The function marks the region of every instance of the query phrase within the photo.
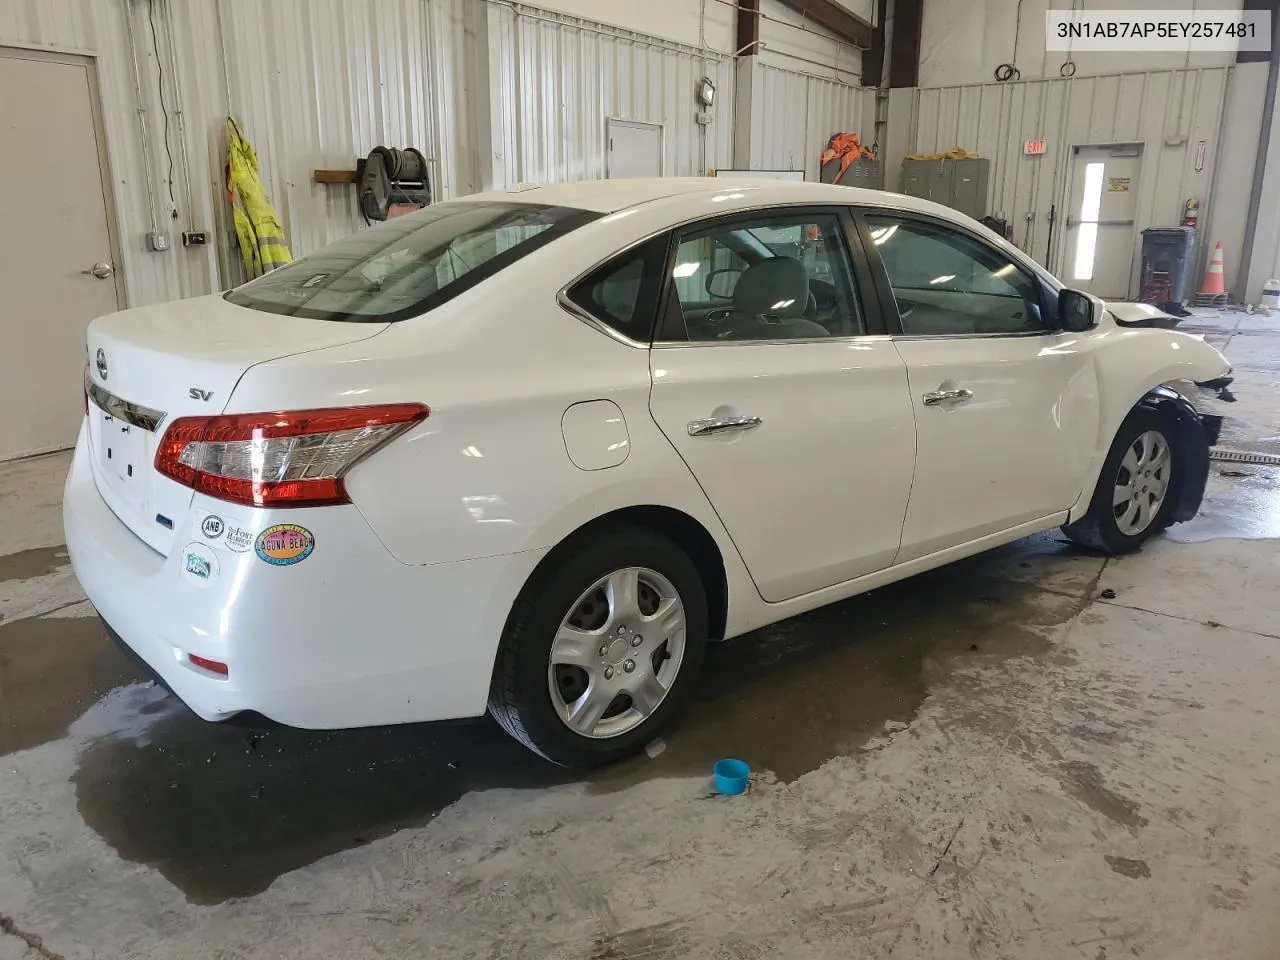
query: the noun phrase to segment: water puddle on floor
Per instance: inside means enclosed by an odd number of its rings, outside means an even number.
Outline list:
[[[69,564],[66,545],[58,545],[25,550],[0,557],[0,582],[14,580],[23,580],[55,573]]]
[[[74,785],[84,821],[127,860],[152,865],[196,903],[214,903],[263,891],[278,876],[329,855],[424,822],[469,791],[497,788],[538,788],[583,781],[589,790],[613,791],[656,777],[707,776],[715,759],[734,754],[789,781],[833,757],[856,751],[891,721],[910,722],[932,685],[960,665],[982,666],[1003,657],[1043,653],[1049,642],[1034,628],[1063,622],[1080,608],[1085,591],[1049,594],[1036,591],[1039,565],[1078,565],[1077,587],[1101,567],[1097,558],[1075,556],[1051,538],[1037,546],[1009,548],[832,606],[710,649],[695,699],[655,760],[647,756],[586,775],[555,768],[530,754],[489,721],[317,733],[278,728],[250,728],[205,724],[175,703],[147,702],[151,717],[112,721],[118,731],[89,740],[80,754]]]
[[[63,737],[71,723],[112,689],[143,677],[113,646],[99,620],[95,618],[29,618],[0,623],[0,756]]]
[[[1190,521],[1170,527],[1165,536],[1179,543],[1192,543],[1223,539],[1280,539],[1280,469],[1222,462],[1213,462],[1210,478],[1199,514]]]

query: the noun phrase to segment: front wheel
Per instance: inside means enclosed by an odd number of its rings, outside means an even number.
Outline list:
[[[1105,462],[1088,513],[1078,521],[1063,527],[1063,532],[1072,540],[1085,546],[1113,554],[1131,552],[1152,536],[1170,526],[1178,488],[1178,434],[1167,419],[1152,411],[1140,410],[1132,414],[1121,427]]]
[[[490,693],[489,711],[510,734],[547,759],[566,766],[592,766],[611,762],[638,751],[674,717],[701,665],[706,640],[708,615],[704,589],[696,567],[680,548],[662,535],[638,528],[618,527],[595,533],[561,551],[563,560],[535,573],[514,606],[500,646]]]

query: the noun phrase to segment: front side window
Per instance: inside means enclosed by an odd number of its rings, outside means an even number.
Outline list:
[[[847,243],[839,217],[832,213],[812,214],[772,214],[687,230],[680,237],[672,271],[678,308],[688,339],[695,342],[808,339],[853,336],[867,332],[851,272]]]
[[[329,321],[389,322],[420,314],[442,304],[546,244],[597,218],[598,214],[570,208],[530,204],[474,201],[442,203],[360,232],[226,293],[228,301],[252,309]]]
[[[896,300],[904,334],[925,336],[1028,333],[1045,330],[1037,286],[1032,278],[1008,258],[966,234],[931,223],[899,217],[869,214],[866,218],[872,242],[884,266]]]

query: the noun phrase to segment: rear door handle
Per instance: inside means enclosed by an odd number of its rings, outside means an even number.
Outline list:
[[[925,406],[934,406],[946,403],[967,401],[974,396],[973,391],[966,388],[956,388],[927,392],[921,397]]]
[[[743,431],[752,429],[762,424],[762,418],[750,416],[733,416],[712,418],[690,421],[687,426],[688,434],[693,437],[736,431]]]

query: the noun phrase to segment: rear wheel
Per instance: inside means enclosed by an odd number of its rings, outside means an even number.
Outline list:
[[[564,560],[534,574],[514,606],[501,642],[490,693],[490,712],[509,733],[546,758],[562,765],[589,766],[611,762],[638,751],[675,716],[700,667],[707,633],[707,607],[702,582],[694,563],[669,539],[639,528],[618,527],[598,532],[562,552]]]
[[[1165,418],[1152,411],[1138,410],[1129,417],[1119,431],[1105,462],[1088,513],[1078,521],[1063,528],[1064,533],[1074,541],[1091,548],[1114,554],[1133,551],[1149,538],[1170,525],[1177,492],[1177,444],[1180,440],[1178,433]]]

